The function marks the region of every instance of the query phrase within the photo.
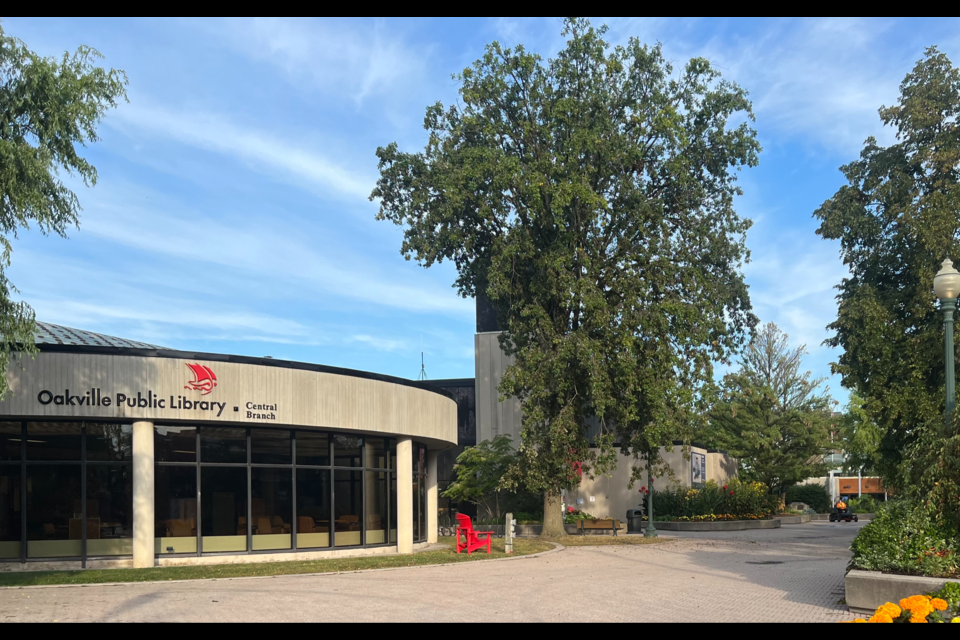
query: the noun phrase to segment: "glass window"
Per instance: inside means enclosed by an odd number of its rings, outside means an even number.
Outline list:
[[[383,544],[387,542],[386,536],[388,489],[386,472],[366,471],[366,495],[365,503],[366,521],[365,544]]]
[[[132,555],[133,502],[132,471],[131,465],[113,465],[91,464],[86,466],[87,480],[87,556]]]
[[[195,553],[197,549],[196,541],[197,529],[197,470],[195,466],[163,466],[156,466],[155,487],[156,549],[157,553]]]
[[[389,442],[390,470],[397,470],[397,440],[392,438]]]
[[[364,440],[364,453],[365,457],[364,464],[365,468],[387,469],[387,462],[388,450],[387,446],[388,442],[385,438],[378,438],[366,437]]]
[[[330,509],[331,501],[330,470],[310,469],[297,469],[297,549],[330,547]],[[298,432],[298,452],[300,434]]]
[[[28,423],[27,430],[27,460],[65,461],[72,460],[79,461],[81,457],[81,423],[51,422],[49,423]]]
[[[251,450],[252,462],[258,464],[291,464],[291,433],[285,430],[265,429],[251,429]]]
[[[201,467],[201,483],[202,493],[201,508],[202,552],[247,551],[247,468],[225,467]]]
[[[201,452],[201,463],[247,463],[246,446],[246,429],[205,427],[200,430]]]
[[[21,552],[21,519],[22,513],[21,502],[22,498],[21,489],[21,465],[0,465],[0,559],[20,558]]]
[[[22,435],[20,422],[0,422],[0,461],[21,461],[21,455],[20,450]]]
[[[389,527],[390,537],[389,539],[390,543],[397,543],[397,487],[396,474],[391,472],[390,477],[390,491],[389,498],[390,502],[389,519],[390,523]]]
[[[363,439],[360,437],[338,434],[333,435],[334,453],[334,465],[345,467],[361,467],[361,450]]]
[[[327,433],[323,433],[303,431],[298,431],[296,436],[297,465],[325,466],[330,466],[330,461],[329,438]]]
[[[292,469],[263,468],[257,467],[251,469],[251,513],[253,529],[252,550],[291,549],[291,527],[293,507]]]
[[[361,545],[361,519],[363,511],[361,507],[362,493],[362,476],[360,471],[342,471],[334,471],[335,547]]]
[[[81,465],[27,465],[27,556],[33,558],[72,557],[81,555],[82,546],[81,493]]]
[[[132,424],[85,423],[86,429],[86,453],[88,461],[132,461]]]
[[[155,457],[157,461],[168,462],[196,462],[196,438],[197,432],[196,427],[169,426],[157,425],[155,429]]]

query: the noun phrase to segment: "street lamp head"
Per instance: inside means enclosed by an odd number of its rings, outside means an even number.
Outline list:
[[[934,278],[934,291],[938,298],[942,300],[947,299],[956,299],[960,293],[960,273],[953,266],[953,262],[948,258],[943,261],[942,266]]]

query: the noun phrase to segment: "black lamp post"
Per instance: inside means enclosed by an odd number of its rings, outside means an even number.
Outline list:
[[[954,268],[951,260],[948,258],[943,261],[941,269],[934,278],[934,290],[939,300],[944,317],[945,341],[945,381],[946,399],[945,420],[948,420],[956,405],[955,377],[954,364],[955,357],[954,348],[954,313],[957,307],[957,297],[960,292],[960,273]]]

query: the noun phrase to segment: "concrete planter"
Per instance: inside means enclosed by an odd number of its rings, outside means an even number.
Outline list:
[[[535,537],[540,535],[542,531],[542,525],[516,525],[516,537]],[[564,528],[567,535],[581,535],[577,524],[565,524]],[[612,532],[608,530],[587,530],[585,535],[612,535]],[[625,535],[625,530],[618,530],[618,535]]]
[[[773,529],[781,527],[781,522],[777,519],[765,520],[722,521],[716,522],[679,522],[675,521],[667,522],[654,522],[656,529],[666,531],[711,531],[715,532],[730,531],[738,531],[752,529]]]
[[[777,516],[777,519],[784,525],[801,524],[806,523],[811,521],[812,516],[808,514],[806,515],[792,516],[788,515],[784,516]]]
[[[915,595],[926,594],[940,590],[947,582],[960,582],[960,580],[889,574],[869,571],[851,570],[845,577],[845,600],[848,607],[854,613],[865,615],[872,615],[878,607],[887,602],[898,603],[900,599]]]

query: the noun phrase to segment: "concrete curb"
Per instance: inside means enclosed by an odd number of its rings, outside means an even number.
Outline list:
[[[873,614],[877,608],[887,602],[898,603],[900,599],[915,595],[921,595],[938,591],[948,582],[960,583],[960,579],[952,579],[892,574],[854,569],[848,572],[845,577],[845,601],[850,611],[859,614]]]
[[[455,565],[461,565],[502,561],[515,561],[535,558],[561,551],[567,548],[561,544],[545,540],[555,548],[535,553],[509,557],[461,562],[451,562],[367,569],[306,573],[281,574],[265,576],[248,576],[163,580],[66,584],[46,585],[0,586],[0,591],[9,590],[64,588],[112,587],[136,585],[157,584],[170,584],[261,579],[284,578],[314,577],[391,571]],[[450,545],[439,545],[448,549]]]
[[[659,530],[670,531],[684,531],[713,532],[736,531],[759,529],[773,529],[782,527],[780,521],[776,519],[769,520],[750,520],[707,522],[680,522],[676,521],[654,522],[655,527]]]

